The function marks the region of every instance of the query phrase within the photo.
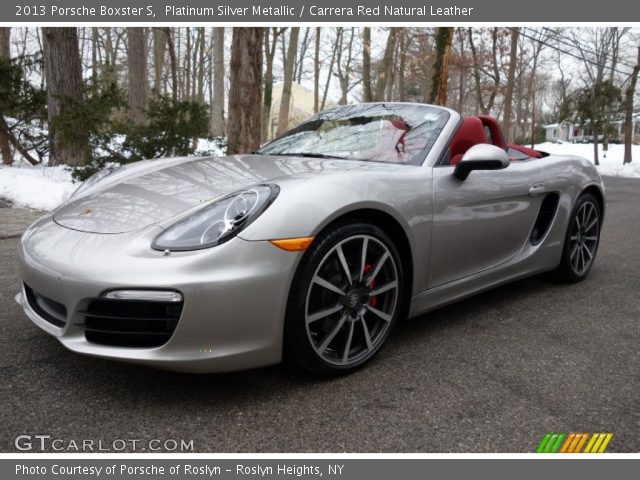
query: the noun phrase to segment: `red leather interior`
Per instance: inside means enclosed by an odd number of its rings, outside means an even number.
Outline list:
[[[488,128],[491,136],[491,143],[506,151],[507,145],[502,132],[499,122],[495,118],[488,115],[478,115],[477,117],[480,119],[484,126]]]
[[[508,147],[511,149],[516,150],[523,153],[531,158],[542,158],[543,155],[538,151],[525,146],[522,146],[513,144],[509,144]]]
[[[479,144],[488,143],[487,139],[485,135],[482,121],[477,117],[465,117],[450,144],[450,165],[456,165],[462,158],[468,149],[475,145]]]

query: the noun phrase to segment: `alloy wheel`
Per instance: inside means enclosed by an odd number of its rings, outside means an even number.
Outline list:
[[[378,350],[385,338],[398,306],[399,287],[398,270],[393,256],[387,246],[375,237],[368,235],[355,235],[342,240],[325,255],[315,271],[307,293],[305,307],[305,322],[308,339],[317,355],[330,364],[345,367],[357,364],[371,356]]]
[[[586,201],[580,207],[576,213],[572,223],[572,228],[569,241],[569,260],[571,267],[575,274],[580,275],[584,275],[590,268],[594,260],[598,244],[599,238],[600,221],[598,208],[592,201]]]

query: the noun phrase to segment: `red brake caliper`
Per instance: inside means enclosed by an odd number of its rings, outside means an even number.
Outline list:
[[[375,308],[377,303],[377,297],[372,295],[369,299],[369,304],[373,307]],[[366,274],[374,268],[370,264],[366,264],[364,268],[364,274]],[[375,280],[373,280],[368,286],[368,287],[373,288],[375,287]]]

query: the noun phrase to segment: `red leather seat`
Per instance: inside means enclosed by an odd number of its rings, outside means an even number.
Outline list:
[[[530,157],[531,158],[542,158],[542,153],[529,147],[512,144],[508,144],[508,148],[518,151]]]
[[[466,151],[474,145],[488,143],[484,130],[482,121],[476,117],[466,117],[455,134],[450,144],[450,165],[456,165],[462,158]]]
[[[500,148],[504,150],[507,150],[507,145],[501,130],[500,124],[495,118],[488,115],[478,115],[477,117],[482,121],[484,128],[488,128],[491,139],[491,143]]]

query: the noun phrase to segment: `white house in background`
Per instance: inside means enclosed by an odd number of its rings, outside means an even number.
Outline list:
[[[584,136],[584,129],[579,126],[569,122],[562,122],[551,124],[544,126],[545,132],[545,141],[554,143],[561,142],[568,142],[577,141]]]
[[[571,142],[578,143],[592,140],[592,134],[589,125],[582,126],[569,122],[561,122],[544,126],[545,132],[545,140],[548,142]],[[617,133],[617,140],[622,140],[624,135],[624,119],[619,119],[611,122],[611,125]],[[637,143],[640,135],[640,113],[633,114],[633,121],[634,143]]]

